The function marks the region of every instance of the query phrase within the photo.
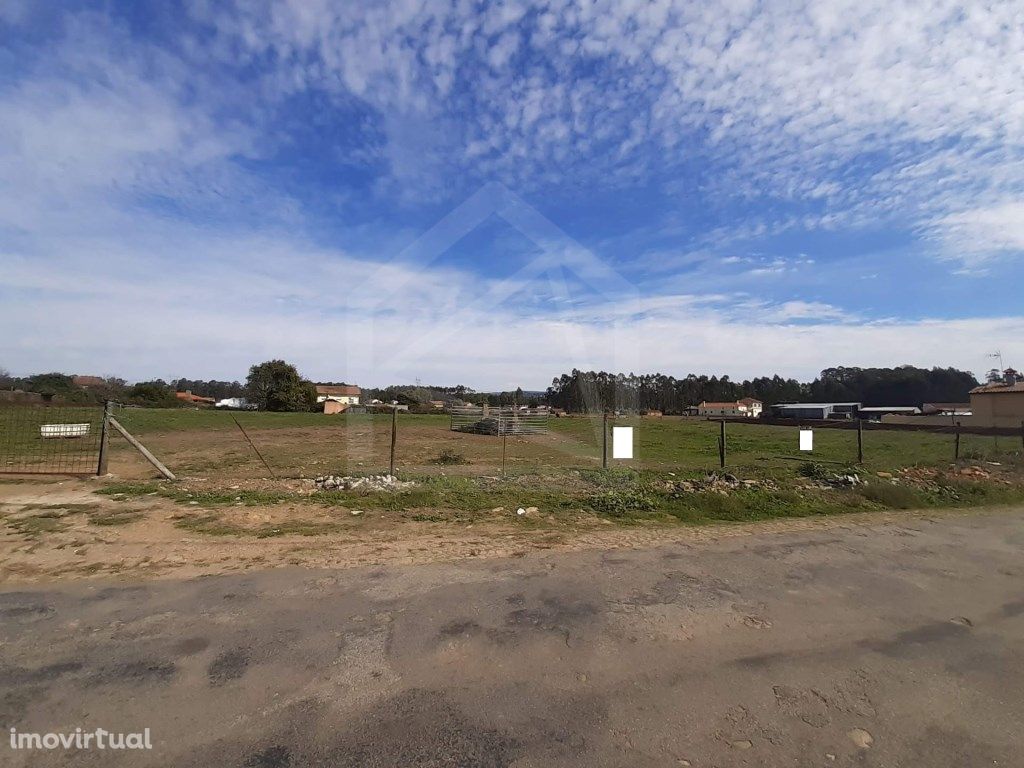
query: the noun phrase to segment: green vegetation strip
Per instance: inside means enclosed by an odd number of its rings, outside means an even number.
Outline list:
[[[114,484],[97,491],[125,501],[140,496],[155,495],[200,508],[196,514],[181,514],[174,523],[180,528],[210,535],[253,535],[259,538],[284,535],[317,535],[342,531],[342,523],[295,520],[248,529],[220,519],[215,509],[229,505],[264,506],[288,503],[395,513],[399,520],[457,523],[493,517],[494,509],[524,525],[540,525],[542,520],[563,521],[589,514],[623,524],[646,522],[679,522],[689,524],[739,522],[880,510],[999,505],[1024,502],[1024,485],[939,475],[923,485],[903,484],[869,476],[867,484],[827,489],[806,486],[809,481],[820,481],[828,471],[809,463],[791,469],[788,478],[777,487],[738,487],[723,493],[713,491],[677,492],[672,484],[687,478],[661,473],[626,470],[574,470],[541,475],[512,476],[506,479],[435,476],[415,478],[418,485],[395,492],[331,491],[302,494],[292,492],[191,490],[169,484]],[[517,508],[537,507],[538,513],[520,517],[515,514]]]

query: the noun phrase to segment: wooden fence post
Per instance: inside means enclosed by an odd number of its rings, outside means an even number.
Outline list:
[[[961,422],[957,421],[956,423],[955,440],[955,460],[959,460],[960,456],[960,441],[961,433],[960,435]]]
[[[726,456],[727,452],[726,445],[726,430],[725,421],[723,418],[720,422],[719,448],[720,460],[720,467],[724,469],[726,465]]]
[[[395,458],[397,435],[397,407],[393,407],[393,412],[390,450],[389,475],[393,477],[395,476]]]
[[[165,477],[170,480],[176,480],[175,475],[164,465],[143,445],[122,426],[113,416],[108,419],[110,425],[115,429],[137,450]]]

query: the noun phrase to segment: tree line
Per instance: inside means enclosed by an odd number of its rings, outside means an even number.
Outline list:
[[[813,381],[805,383],[775,375],[733,382],[727,375],[713,376],[690,374],[683,378],[662,374],[630,374],[573,370],[554,379],[546,394],[547,404],[573,412],[600,412],[604,410],[623,410],[632,411],[655,410],[668,414],[679,414],[702,402],[731,402],[747,397],[758,399],[767,405],[783,402],[815,401],[820,402],[860,402],[866,406],[905,405],[920,405],[925,402],[967,402],[969,390],[979,384],[972,373],[952,368],[918,368],[910,365],[892,368],[833,367],[823,370]]]
[[[901,366],[893,368],[834,367],[823,370],[813,381],[804,383],[777,375],[738,381],[722,376],[689,374],[684,379],[662,374],[631,374],[573,370],[554,379],[546,392],[524,392],[523,388],[497,393],[481,393],[463,385],[451,386],[397,385],[363,390],[363,403],[373,399],[427,409],[431,400],[496,405],[535,405],[543,403],[572,412],[599,412],[607,409],[634,411],[657,410],[667,414],[681,413],[703,401],[728,402],[752,396],[766,404],[797,401],[860,402],[866,405],[919,405],[925,402],[967,402],[969,390],[979,384],[972,373],[951,368]],[[218,399],[244,397],[264,411],[307,411],[317,409],[315,385],[300,374],[296,366],[279,359],[253,365],[244,384],[236,381],[173,379],[169,382],[160,379],[132,384],[113,376],[84,388],[75,384],[71,375],[48,372],[18,379],[0,368],[0,388],[35,392],[63,402],[87,404],[112,400],[150,407],[172,407],[181,405],[174,392],[189,391],[196,395]]]

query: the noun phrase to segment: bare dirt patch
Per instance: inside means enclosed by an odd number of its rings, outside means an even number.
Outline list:
[[[0,483],[0,582],[20,583],[96,577],[171,578],[294,565],[335,568],[394,563],[416,563],[525,555],[529,551],[646,547],[674,541],[697,541],[770,532],[873,525],[898,519],[966,514],[962,511],[882,512],[697,527],[638,522],[624,528],[598,516],[582,514],[550,519],[542,515],[523,520],[510,508],[476,514],[470,523],[457,522],[453,514],[371,510],[354,517],[349,508],[302,502],[250,506],[237,503],[211,508],[182,504],[156,495],[133,497],[129,503],[93,493],[97,486],[95,480],[48,482]],[[29,532],[9,522],[40,514],[51,515],[60,524]]]

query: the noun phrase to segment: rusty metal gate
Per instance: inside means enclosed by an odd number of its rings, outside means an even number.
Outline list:
[[[40,404],[0,403],[0,474],[32,474],[95,475],[99,472],[104,426],[104,408],[100,406],[83,406]]]

